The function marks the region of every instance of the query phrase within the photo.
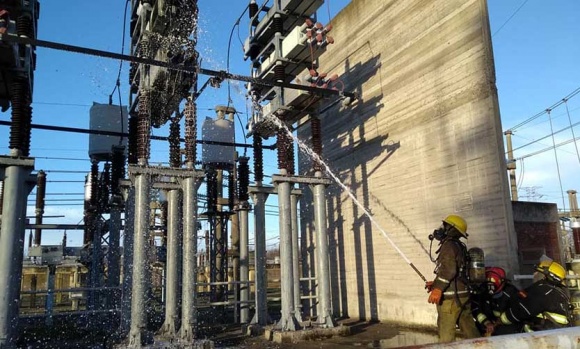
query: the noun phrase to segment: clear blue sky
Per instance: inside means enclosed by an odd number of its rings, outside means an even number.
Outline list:
[[[580,86],[580,46],[577,41],[580,36],[580,2],[576,0],[549,2],[537,0],[488,0],[492,32],[497,82],[504,131],[550,106]],[[39,48],[33,106],[33,123],[88,128],[89,122],[89,109],[92,102],[107,103],[115,83],[120,62],[114,60]],[[83,1],[71,0],[45,1],[41,3],[38,35],[39,39],[115,52],[121,52],[124,0]],[[87,153],[88,135],[44,131],[34,129],[30,154],[36,157],[36,169],[48,170],[48,181],[83,181],[85,174],[49,172],[57,170],[88,171],[90,166]],[[233,25],[246,6],[246,1],[218,0],[202,1],[200,5],[199,51],[203,59],[202,67],[217,70],[226,69],[228,40]],[[537,200],[562,203],[553,150],[525,158],[522,166],[518,161],[518,175],[522,180],[522,187],[536,188]],[[45,219],[45,222],[76,223],[82,218],[82,201],[83,183],[64,183],[48,182],[46,215],[65,214],[65,219]],[[576,188],[580,163],[573,144],[557,149],[564,190]],[[249,64],[243,61],[240,41],[247,36],[247,16],[243,16],[239,30],[234,31],[230,56],[230,70],[234,73],[249,75]],[[516,130],[514,137],[514,147],[549,134],[550,127],[547,116],[543,116]],[[212,108],[217,104],[227,104],[227,89],[225,83],[221,89],[208,89],[198,102],[200,122],[205,115],[213,115]],[[328,13],[334,16],[350,1],[342,0],[330,0],[320,9],[319,20],[325,24],[328,20]],[[232,103],[240,112],[245,113],[244,89],[241,83],[232,82]],[[151,163],[167,161],[168,146],[162,142],[153,142]],[[553,111],[554,131],[569,125],[566,111],[563,106]],[[551,145],[551,137],[537,144],[518,150],[514,156],[522,157]],[[570,100],[568,104],[572,123],[580,121],[580,96]],[[8,127],[0,127],[0,153],[8,153]],[[121,75],[123,104],[127,103],[127,65],[125,61]],[[58,243],[63,235],[46,231],[42,243]],[[572,138],[570,130],[556,134],[556,144]],[[275,161],[265,163],[265,173],[276,173]],[[82,232],[70,233],[69,238],[74,245],[80,241]],[[271,233],[277,231],[277,224],[273,219],[267,230]],[[167,129],[154,130],[154,134],[167,135]],[[10,112],[0,115],[0,120],[9,120]],[[127,35],[124,53],[129,53],[129,39]],[[237,142],[243,142],[243,136],[238,129]],[[29,214],[34,212],[34,202],[30,201]],[[576,137],[580,136],[580,129],[575,127]],[[521,188],[521,195],[526,195],[525,188]],[[80,159],[76,160],[60,160],[55,158]],[[201,75],[200,84],[207,78]],[[51,201],[65,199],[78,201]],[[273,198],[268,204],[276,204]],[[273,143],[272,138],[264,143]],[[275,212],[274,206],[267,209]],[[67,193],[74,195],[55,195]]]

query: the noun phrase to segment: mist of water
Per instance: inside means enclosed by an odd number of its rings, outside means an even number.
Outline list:
[[[363,212],[397,252],[408,264],[412,265],[412,263],[402,250],[398,247],[388,234],[378,223],[360,201],[356,197],[349,187],[342,182],[333,172],[323,159],[293,134],[277,117],[271,115],[267,117],[267,121],[274,123],[277,127],[282,129],[291,137],[295,140],[298,145],[300,150],[312,159],[322,165],[325,171],[343,190],[350,198]],[[399,217],[387,210],[392,220],[396,223],[401,224],[406,227]]]

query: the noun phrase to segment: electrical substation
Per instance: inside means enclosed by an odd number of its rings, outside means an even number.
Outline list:
[[[127,55],[38,39],[38,22],[42,20],[41,6],[59,6],[41,0],[0,0],[0,108],[10,116],[9,154],[0,156],[0,281],[0,348],[210,348],[244,344],[244,340],[260,338],[256,345],[266,347],[272,343],[292,343],[350,335],[349,320],[385,322],[396,328],[414,328],[415,334],[381,342],[382,348],[435,343],[436,309],[425,306],[424,273],[432,270],[425,233],[450,211],[465,216],[474,232],[468,242],[487,265],[503,265],[511,276],[531,273],[533,261],[543,254],[570,266],[571,274],[579,273],[579,246],[569,255],[557,235],[569,228],[580,237],[576,191],[569,190],[570,211],[558,212],[555,205],[518,202],[514,188],[515,168],[505,164],[486,0],[353,1],[328,23],[321,22],[317,13],[329,3],[322,0],[248,0],[244,12],[249,25],[242,28],[241,51],[234,54],[248,66],[246,75],[206,68],[198,46],[200,15],[197,0],[127,0]],[[38,47],[122,61],[129,65],[128,81],[116,81],[119,102],[92,103],[87,130],[32,124],[32,100]],[[37,166],[30,147],[33,129],[86,133],[90,164],[83,184],[83,220],[77,224],[46,224],[45,199],[51,173]],[[241,81],[249,109],[246,125],[229,97],[203,116],[198,105],[208,91],[221,88],[230,81]],[[151,141],[168,142],[167,162],[151,161]],[[279,234],[279,251],[273,259],[268,253],[266,232],[275,228]],[[267,201],[275,196],[278,227],[267,226]],[[61,245],[42,244],[45,231],[65,231]],[[272,176],[265,174],[265,151],[275,154],[277,171]],[[82,246],[68,246],[67,231],[82,232]],[[27,197],[35,190],[35,216],[26,218]],[[120,84],[129,86],[126,106],[121,101]],[[241,127],[248,142],[236,138],[236,130]],[[154,135],[152,130],[169,130],[166,136]],[[547,339],[571,336],[563,331]],[[232,332],[243,340],[232,341]]]

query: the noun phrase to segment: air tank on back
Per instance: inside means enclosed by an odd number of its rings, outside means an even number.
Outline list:
[[[122,133],[128,133],[128,114],[127,107],[111,104],[102,104],[94,102],[90,109],[90,130],[95,131],[104,131]],[[127,137],[123,137],[110,135],[89,134],[89,148],[88,152],[91,159],[98,161],[108,161],[112,160],[112,146],[118,145],[127,146]]]
[[[202,144],[202,158],[203,166],[218,169],[231,169],[235,164],[235,147],[233,144],[235,141],[235,134],[234,119],[235,109],[230,107],[222,106],[216,106],[215,110],[217,115],[215,119],[208,117],[204,120],[202,127],[202,140],[205,141],[226,143],[228,144]]]
[[[480,284],[486,281],[485,264],[484,255],[484,251],[480,248],[474,247],[469,249],[468,253],[469,257],[469,261],[468,270],[470,282],[476,284]]]

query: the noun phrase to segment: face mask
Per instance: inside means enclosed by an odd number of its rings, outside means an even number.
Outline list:
[[[435,229],[433,233],[429,235],[429,240],[431,240],[435,239],[439,241],[443,240],[447,235],[446,231],[443,227],[439,227],[441,228]]]

